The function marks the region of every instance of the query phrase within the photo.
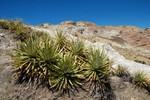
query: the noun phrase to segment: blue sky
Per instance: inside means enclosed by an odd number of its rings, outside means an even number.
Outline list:
[[[89,21],[101,26],[105,26],[112,25],[112,26],[127,25],[137,26],[143,28],[150,27],[150,0],[0,0],[0,18],[21,18],[25,21],[23,22],[34,25],[43,23],[47,22],[53,24],[57,24],[63,21],[69,20],[78,21]]]

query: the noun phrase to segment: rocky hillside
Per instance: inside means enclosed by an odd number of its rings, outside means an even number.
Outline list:
[[[145,64],[150,65],[150,30],[149,28],[145,29],[137,28],[139,27],[129,26],[117,26],[119,27],[107,26],[103,27],[95,25],[94,23],[86,22],[78,22],[70,21],[61,22],[61,23],[57,25],[47,24],[49,23],[42,24],[36,27],[38,27],[52,30],[59,29],[60,29],[69,33],[77,37],[88,40],[94,43],[95,42],[100,42],[111,46],[126,58],[137,62]]]
[[[150,33],[149,28],[145,29],[137,28],[139,27],[129,26],[117,26],[119,27],[107,26],[103,27],[95,25],[94,23],[86,22],[79,22],[68,21],[64,22],[61,22],[58,26],[62,27],[64,29],[62,30],[69,31],[71,33],[76,34],[80,33],[81,34],[91,36],[92,38],[97,37],[101,37],[105,39],[112,41],[110,42],[115,42],[115,43],[123,45],[125,47],[129,47],[131,46],[135,48],[140,47],[138,48],[143,48],[149,50],[150,50]],[[54,25],[48,24],[43,24],[39,26],[45,28],[49,28]],[[95,42],[97,41],[96,39]]]
[[[104,27],[96,26],[95,24],[87,22],[79,22],[67,21],[61,23],[57,25],[48,24],[44,24],[37,26],[28,26],[33,30],[46,32],[53,37],[55,34],[56,30],[62,30],[68,35],[67,38],[76,40],[77,39],[83,39],[83,40],[86,45],[86,46],[90,46],[93,48],[100,48],[100,49],[104,48],[104,49],[108,54],[109,59],[112,61],[112,67],[117,69],[118,65],[121,65],[127,68],[131,73],[132,74],[139,70],[143,70],[144,72],[148,73],[148,77],[150,78],[150,65],[150,30],[148,29],[142,29],[135,27],[129,26],[128,28],[127,26],[111,27],[112,26]],[[47,88],[40,86],[42,85],[36,86],[38,85],[27,83],[29,84],[15,84],[15,77],[13,73],[13,68],[11,54],[15,53],[12,49],[17,47],[17,43],[16,36],[10,30],[6,29],[0,29],[0,77],[0,100],[98,100],[99,95],[98,94],[93,97],[87,92],[81,90],[81,91],[74,96],[69,97],[67,96],[62,97],[58,95],[60,94],[50,92]],[[129,82],[130,78],[121,78],[116,76],[112,76],[111,79],[111,85],[114,92],[117,100],[149,100],[150,98],[147,91],[144,88],[143,90],[139,88],[134,88],[134,84],[133,84]]]

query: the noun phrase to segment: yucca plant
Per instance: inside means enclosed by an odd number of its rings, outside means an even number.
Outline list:
[[[44,40],[43,41],[39,41],[38,38],[36,38],[32,36],[31,36],[24,42],[20,43],[20,48],[15,50],[17,53],[17,54],[14,58],[15,63],[16,67],[16,72],[19,73],[19,81],[23,82],[24,81],[33,80],[31,81],[37,80],[44,79],[48,81],[50,76],[50,72],[52,71],[53,66],[57,64],[58,56],[56,51],[57,51],[53,45],[48,38],[48,37]]]
[[[62,32],[64,31],[57,31],[57,33],[55,35],[55,45],[57,45],[59,50],[68,51],[68,47],[66,46],[68,46],[68,42],[66,38],[66,34],[64,33]]]
[[[108,77],[110,70],[110,62],[105,53],[104,50],[100,51],[101,50],[92,50],[86,70],[85,74],[86,76],[87,82],[89,82],[89,87],[92,92],[92,95],[96,95],[97,93],[100,94],[101,97],[99,98],[105,100],[109,100],[109,97],[115,98],[114,94],[113,93],[111,90],[111,88],[109,80],[109,75]],[[107,93],[108,91],[111,91],[111,92],[112,93]],[[106,99],[103,98],[106,97]],[[110,95],[107,95],[108,94]]]
[[[133,83],[134,81],[135,87],[144,88],[146,88],[149,84],[147,75],[145,75],[147,74],[142,71],[137,71],[134,76]]]
[[[71,51],[73,55],[84,56],[85,47],[83,41],[79,40],[74,41],[76,40],[72,40],[70,46],[70,51]]]
[[[53,41],[51,40],[49,39],[51,39],[48,34],[46,35],[47,34],[43,34],[44,36],[39,39],[43,39],[41,38],[45,39],[41,42],[40,43],[39,56],[38,60],[39,62],[39,66],[42,70],[42,77],[39,77],[43,79],[42,80],[44,79],[44,81],[49,88],[51,85],[50,80],[51,76],[51,72],[55,71],[54,70],[54,66],[55,66],[57,65],[60,58],[59,55],[59,53],[55,45],[53,45]]]
[[[52,73],[51,86],[54,91],[59,91],[63,94],[69,93],[68,94],[70,97],[70,91],[73,95],[75,91],[79,92],[78,87],[79,89],[79,87],[83,89],[82,87],[82,83],[81,82],[84,78],[82,73],[82,69],[81,69],[77,66],[76,65],[76,61],[75,57],[68,53],[63,54],[61,55],[62,57],[63,58],[59,60],[58,66],[55,66],[55,71]]]
[[[38,51],[39,49],[39,45],[37,40],[31,36],[30,38],[26,40],[26,42],[19,43],[20,47],[21,48],[15,49],[15,50],[17,54],[14,57],[15,67],[16,65],[15,69],[17,73],[18,71],[19,75],[19,81],[22,82],[28,80],[29,78],[36,77],[34,74],[37,73],[38,69],[37,68],[35,69],[34,67],[38,66],[38,62],[37,58],[39,57]]]
[[[57,65],[59,58],[59,51],[58,53],[57,49],[55,45],[53,45],[52,41],[51,41],[49,36],[45,34],[45,36],[46,36],[42,42],[40,42],[39,57],[40,58],[38,58],[41,65],[45,66],[45,70],[47,70],[47,68],[50,68],[50,70],[53,70],[53,66],[56,65]]]
[[[89,57],[89,61],[86,69],[87,70],[86,74],[88,78],[87,80],[91,82],[91,85],[89,86],[92,86],[92,83],[94,85],[96,81],[100,81],[102,77],[103,77],[109,73],[110,69],[109,63],[110,65],[109,58],[108,60],[106,53],[105,55],[104,50],[100,51],[101,50],[94,50],[90,53],[92,54],[88,56],[91,56]]]
[[[81,65],[87,62],[87,55],[88,57],[87,53],[88,55],[85,45],[84,47],[84,42],[80,40],[75,40],[77,41],[73,40],[72,40],[69,45],[71,45],[67,47],[69,47],[69,51],[71,52],[73,56],[77,57],[78,64]]]

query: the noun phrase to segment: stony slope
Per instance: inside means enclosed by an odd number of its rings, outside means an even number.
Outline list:
[[[81,22],[65,21],[67,22],[63,22],[58,25],[43,24],[43,25],[38,26],[38,28],[34,28],[34,29],[41,30],[51,33],[53,33],[58,29],[62,30],[71,35],[70,36],[71,37],[76,38],[80,38],[84,39],[87,45],[92,45],[93,47],[100,48],[104,48],[108,53],[109,58],[112,59],[113,59],[114,65],[115,68],[116,66],[117,68],[118,64],[123,65],[123,66],[128,68],[131,72],[132,73],[136,72],[138,70],[143,70],[148,73],[149,78],[150,76],[150,70],[148,65],[150,65],[150,49],[149,47],[150,43],[145,45],[146,46],[140,46],[140,47],[133,44],[132,43],[133,39],[129,40],[124,40],[129,38],[122,36],[123,33],[124,35],[127,31],[131,35],[136,33],[133,32],[137,32],[136,34],[138,35],[143,37],[144,38],[139,41],[143,41],[147,39],[148,42],[150,39],[150,38],[148,34],[150,34],[149,31],[140,29],[140,28],[129,26],[131,27],[122,27],[124,26],[116,27],[100,27],[95,25],[95,24],[87,22]],[[93,32],[97,31],[96,32],[96,33]],[[137,37],[132,37],[135,38]],[[120,55],[123,54],[125,55]]]
[[[0,83],[1,81],[0,88],[0,100],[97,100],[96,97],[92,97],[88,94],[86,92],[82,91],[81,92],[76,94],[76,96],[68,97],[58,97],[57,93],[53,95],[50,91],[45,88],[41,87],[37,88],[35,85],[29,84],[20,85],[18,84],[14,84],[14,78],[12,70],[13,69],[11,61],[11,55],[9,55],[13,52],[12,49],[16,47],[16,39],[15,41],[14,36],[11,32],[4,30],[0,30],[0,77]],[[144,64],[140,64],[126,59],[121,55],[114,49],[113,49],[109,43],[112,41],[107,41],[108,36],[103,35],[105,36],[102,37],[103,41],[98,41],[92,42],[91,37],[93,37],[93,36],[90,32],[85,34],[76,32],[76,31],[73,27],[71,31],[67,29],[69,28],[62,23],[59,25],[48,25],[46,28],[48,29],[42,28],[32,27],[32,29],[37,30],[39,30],[47,32],[52,36],[54,36],[54,31],[55,33],[56,29],[60,29],[68,33],[68,39],[72,39],[70,38],[76,39],[77,37],[76,35],[81,38],[86,39],[85,42],[88,45],[86,46],[90,45],[94,47],[95,48],[101,48],[103,47],[108,53],[109,58],[114,61],[114,63],[113,67],[115,67],[119,64],[121,64],[127,67],[129,67],[130,71],[133,72],[138,69],[142,69],[149,72],[150,68],[150,66]],[[143,91],[138,89],[134,89],[132,84],[121,79],[117,77],[112,77],[112,86],[117,97],[117,100],[149,100],[150,98],[146,91]],[[82,27],[86,24],[90,26],[92,24],[90,23],[84,23],[86,22],[82,23],[84,24],[78,23],[80,24],[77,29]],[[115,46],[119,47],[120,45],[116,43],[117,44],[114,43]],[[116,32],[111,32],[116,35]]]
[[[60,24],[56,25],[46,24],[42,24],[37,27],[39,27],[52,30],[59,29],[66,31],[69,33],[74,35],[74,36],[88,40],[92,42],[100,42],[105,44],[110,45],[121,54],[125,56],[125,58],[138,62],[148,64],[146,65],[150,65],[150,30],[149,28],[145,29],[141,29],[133,26],[117,26],[119,27],[107,26],[105,27],[97,26],[93,23],[87,22],[79,22],[67,21],[65,22],[61,22]]]

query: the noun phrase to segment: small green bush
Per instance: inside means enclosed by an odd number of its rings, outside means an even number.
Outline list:
[[[86,69],[85,76],[86,74],[86,79],[89,84],[89,87],[92,92],[93,95],[97,95],[95,94],[99,93],[101,97],[99,98],[102,99],[106,100],[110,97],[112,98],[112,100],[116,97],[114,95],[112,91],[109,96],[106,96],[107,94],[107,92],[105,91],[110,90],[111,92],[111,88],[109,78],[110,67],[110,63],[109,59],[108,59],[106,54],[105,54],[104,50],[100,51],[101,50],[92,50],[91,55],[89,55],[89,61],[86,68],[84,69]],[[105,95],[106,97],[107,99],[104,99]]]
[[[0,20],[0,28],[5,29],[7,29],[11,31],[11,32],[16,34],[18,39],[22,41],[23,41],[28,37],[26,36],[30,33],[31,29],[28,27],[23,25],[22,20],[15,20],[17,21],[9,20]]]
[[[60,51],[61,50],[65,50],[66,52],[67,48],[67,44],[68,46],[67,42],[68,43],[66,38],[66,34],[63,33],[63,31],[57,31],[57,33],[55,35],[55,40],[54,38],[55,42],[55,45],[57,45]]]
[[[134,76],[134,77],[133,81],[136,87],[143,88],[147,87],[149,83],[148,81],[148,77],[145,75],[147,74],[142,71],[137,71]]]
[[[5,29],[9,29],[10,28],[10,24],[9,21],[4,20],[0,20],[0,28]]]
[[[89,90],[91,90],[93,95],[97,95],[97,91],[100,95],[100,99],[106,100],[110,100],[108,99],[114,100],[115,97],[112,91],[110,84],[109,76],[110,70],[110,62],[104,50],[96,50],[92,49],[87,52],[87,48],[86,50],[84,44],[82,41],[71,41],[71,42],[66,39],[66,34],[65,36],[62,32],[58,32],[55,37],[56,38],[49,37],[49,35],[42,32],[36,32],[32,31],[32,33],[29,37],[24,40],[26,41],[20,41],[19,48],[15,49],[16,53],[14,57],[15,71],[18,76],[18,82],[22,83],[23,82],[29,82],[40,81],[43,85],[43,83],[55,92],[57,91],[63,93],[61,94],[65,94],[67,93],[70,97],[70,93],[74,94],[75,92],[79,92],[80,88],[84,90],[83,85],[81,84],[85,83],[89,85]],[[106,97],[106,99],[103,98]]]
[[[78,62],[78,65],[82,67],[82,66],[86,66],[84,64],[87,62],[88,58],[88,53],[83,41],[79,40],[72,40],[69,45],[71,45],[67,47],[69,47],[69,51],[73,54],[72,55],[76,57]]]
[[[18,27],[22,26],[22,20],[13,21],[11,20],[9,21],[10,25],[10,29],[12,32],[16,32],[18,28]]]
[[[74,41],[76,40],[72,40],[70,46],[70,50],[73,55],[82,56],[84,56],[85,48],[83,41],[79,40]]]
[[[63,94],[68,93],[69,97],[70,96],[70,92],[74,94],[74,91],[78,91],[79,92],[78,88],[80,88],[78,87],[82,88],[82,84],[81,82],[84,78],[82,73],[82,69],[81,69],[77,66],[76,65],[76,61],[75,56],[74,58],[71,54],[67,53],[68,54],[62,54],[62,59],[60,59],[59,63],[58,61],[58,66],[55,66],[55,70],[52,74],[52,77],[51,82],[52,86],[50,87],[52,87],[54,91],[61,91]]]
[[[115,71],[115,75],[119,76],[117,77],[121,77],[125,76],[126,77],[130,76],[130,74],[126,67],[124,67],[120,65],[118,65],[118,67]]]
[[[53,66],[57,64],[58,59],[59,59],[57,51],[55,47],[55,46],[52,45],[48,38],[42,41],[39,41],[38,38],[36,38],[32,36],[31,36],[24,42],[20,43],[20,48],[15,50],[17,54],[14,58],[15,63],[16,67],[16,72],[19,72],[19,81],[21,82],[30,80],[35,81],[33,80],[38,80],[42,79],[49,80],[50,72],[51,71],[52,71]]]

